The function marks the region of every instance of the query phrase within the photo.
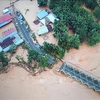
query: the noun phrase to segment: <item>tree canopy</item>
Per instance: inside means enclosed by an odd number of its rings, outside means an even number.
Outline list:
[[[100,29],[95,27],[99,26],[99,24],[97,22],[94,21],[94,16],[80,5],[85,4],[87,8],[89,8],[93,10],[96,8],[95,12],[94,10],[94,15],[99,18],[99,9],[95,7],[98,7],[98,4],[96,0],[50,0],[50,4],[49,6],[52,10],[58,17],[59,18],[59,22],[56,22],[55,20],[54,27],[54,33],[55,31],[54,37],[58,39],[58,45],[65,49],[69,50],[71,48],[76,46],[70,46],[70,44],[69,40],[72,41],[72,36],[69,36],[68,33],[68,28],[72,28],[71,29],[75,35],[76,34],[78,35],[73,37],[77,38],[75,37],[79,38],[77,42],[79,44],[80,44],[79,41],[82,43],[82,41],[83,43],[86,39],[88,43],[90,46],[90,41],[94,40],[93,37],[94,36],[96,37],[95,43],[96,45],[99,41],[99,33],[100,33],[99,31]],[[93,23],[95,22],[97,26],[94,26],[92,24]],[[94,30],[96,29],[96,31],[95,31],[93,35],[93,32],[92,31]],[[94,27],[92,28],[89,26],[93,26]],[[63,4],[63,8],[62,6]]]

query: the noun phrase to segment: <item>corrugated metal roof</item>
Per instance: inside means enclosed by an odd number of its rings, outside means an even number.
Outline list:
[[[48,33],[49,32],[47,27],[45,26],[40,27],[38,29],[38,33],[37,31],[38,35],[42,35]]]
[[[56,16],[55,14],[51,13],[47,16],[50,21],[50,22],[54,23],[55,20],[59,20]]]
[[[38,12],[36,16],[40,19],[42,19],[48,15],[49,14],[45,11],[47,10],[40,10],[42,11]]]
[[[11,28],[3,32],[2,33],[3,36],[6,36],[16,31],[14,28]]]

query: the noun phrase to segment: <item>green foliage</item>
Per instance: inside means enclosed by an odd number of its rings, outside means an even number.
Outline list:
[[[44,42],[42,48],[45,52],[46,52],[59,58],[60,59],[64,56],[65,52],[65,50],[55,45],[55,44]]]
[[[59,32],[58,45],[65,50],[68,49],[68,33],[66,33],[60,34]]]
[[[100,20],[100,8],[96,8],[93,14],[94,14],[95,17],[99,20]]]
[[[100,42],[100,25],[96,22],[94,22],[90,25],[89,26],[88,30],[89,28],[88,32],[89,30],[88,37],[88,44],[92,46],[93,45],[95,45]]]
[[[41,67],[45,68],[46,67],[49,65],[48,62],[48,56],[45,54],[41,55],[39,55],[39,62],[41,63],[39,63]]]
[[[9,60],[7,56],[4,52],[0,52],[0,67],[4,67],[8,65]]]
[[[79,35],[75,34],[73,35],[69,35],[69,40],[70,48],[74,48],[79,49],[80,43]]]
[[[47,5],[48,1],[49,0],[37,0],[37,1],[39,5],[39,7],[42,7]]]
[[[17,45],[13,44],[12,44],[10,48],[10,52],[13,54],[14,53],[16,53]]]
[[[90,38],[88,40],[88,44],[91,46],[93,46],[100,42],[100,33],[96,33],[94,32]]]

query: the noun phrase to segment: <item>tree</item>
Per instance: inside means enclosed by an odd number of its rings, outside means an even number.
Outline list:
[[[100,42],[100,33],[98,33],[94,32],[90,38],[88,38],[88,45],[93,46]]]
[[[17,46],[18,45],[12,44],[10,48],[10,51],[12,54],[16,52]]]
[[[99,20],[100,20],[100,8],[96,8],[96,9],[93,14],[94,14],[95,17]]]
[[[88,44],[92,46],[95,45],[100,42],[100,25],[96,22],[91,22],[93,23],[89,25],[88,30]]]
[[[0,67],[4,67],[8,65],[9,60],[7,56],[4,52],[0,52]]]
[[[48,66],[49,65],[48,62],[48,58],[47,54],[45,54],[41,55],[43,54],[39,55],[39,58],[40,66],[44,68]]]
[[[37,0],[37,1],[39,5],[39,7],[42,7],[47,5],[48,1],[49,0]]]

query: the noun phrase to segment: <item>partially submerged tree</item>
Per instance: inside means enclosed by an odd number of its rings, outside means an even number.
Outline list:
[[[8,65],[9,60],[7,56],[4,52],[0,52],[0,67],[4,67]]]

